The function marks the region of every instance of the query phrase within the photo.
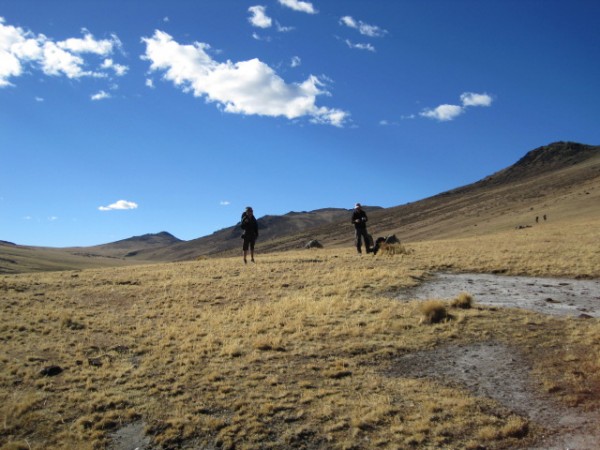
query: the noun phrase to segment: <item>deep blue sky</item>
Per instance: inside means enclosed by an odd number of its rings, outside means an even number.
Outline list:
[[[528,151],[561,139],[600,145],[600,2],[593,0],[434,0],[257,1],[221,0],[85,0],[0,0],[0,239],[26,245],[57,246],[88,246],[164,230],[188,241],[236,223],[245,205],[252,205],[259,216],[330,207],[352,208],[355,202],[388,207],[418,200],[480,179],[517,161]]]

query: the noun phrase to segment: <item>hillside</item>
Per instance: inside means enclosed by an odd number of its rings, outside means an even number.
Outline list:
[[[464,186],[418,201],[390,208],[366,208],[369,215],[369,232],[375,236],[395,234],[403,241],[416,241],[482,235],[533,226],[544,222],[544,216],[551,222],[581,220],[600,217],[600,147],[569,142],[558,142],[531,150],[514,164],[470,185]],[[238,223],[207,236],[184,242],[165,232],[136,237],[94,247],[63,249],[46,249],[38,247],[26,247],[0,242],[0,273],[11,273],[36,270],[53,270],[141,263],[145,262],[190,260],[201,256],[230,255],[239,253],[241,230]],[[349,246],[353,240],[353,230],[348,218],[350,211],[345,209],[327,208],[308,212],[293,212],[280,216],[267,215],[258,219],[260,232],[258,251],[265,252],[302,248],[308,240],[317,239],[326,247]]]
[[[403,241],[417,241],[488,234],[536,225],[536,216],[542,223],[544,214],[552,222],[600,218],[600,147],[567,142],[557,142],[531,151],[513,165],[472,184],[454,189],[422,200],[369,213],[369,231],[374,237],[395,234]],[[272,251],[287,250],[303,246],[307,239],[317,239],[326,246],[351,246],[353,239],[352,226],[343,220],[326,226],[309,230],[301,235],[296,235],[261,244],[261,251]]]
[[[267,215],[257,219],[260,237],[259,242],[264,243],[274,242],[294,235],[299,241],[305,243],[311,239],[312,231],[328,225],[343,223],[347,222],[350,214],[350,210],[337,208],[325,208],[313,211],[291,212],[281,216]],[[240,238],[242,231],[238,222],[236,225],[220,230],[208,236],[159,249],[148,249],[140,252],[135,257],[142,260],[165,261],[192,259],[202,255],[208,255],[221,254],[233,251],[237,251],[241,244]],[[383,208],[364,206],[365,210],[370,213],[380,210]]]

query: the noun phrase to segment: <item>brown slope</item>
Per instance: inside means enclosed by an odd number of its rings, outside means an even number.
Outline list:
[[[151,234],[146,234],[129,238],[106,244],[89,247],[76,247],[63,249],[75,254],[81,253],[88,255],[113,257],[122,258],[131,257],[136,255],[140,252],[147,250],[162,248],[184,242],[167,232],[163,232]]]
[[[521,226],[534,225],[536,216],[542,222],[544,214],[552,221],[580,220],[600,217],[600,147],[567,142],[557,142],[531,151],[513,165],[472,184],[412,203],[391,208],[369,210],[369,230],[374,236],[396,234],[403,240],[409,241],[488,234]],[[115,258],[113,250],[123,251],[125,247],[118,243],[95,247],[107,250],[106,256],[80,249],[74,250],[24,247],[2,242],[0,246],[0,272],[11,273],[36,270],[59,270],[152,261],[171,261],[192,259],[202,255],[224,255],[237,253],[241,244],[239,227],[233,226],[199,239],[137,250],[134,256]],[[348,209],[326,209],[311,212],[289,213],[283,216],[264,216],[259,247],[260,251],[275,251],[301,247],[310,239],[317,239],[326,246],[350,245],[353,238],[352,226],[348,221]]]
[[[326,208],[313,211],[291,212],[281,216],[267,215],[257,219],[259,227],[259,242],[264,243],[276,242],[289,236],[296,236],[300,239],[305,239],[301,236],[310,236],[310,231],[334,223],[338,223],[349,218],[350,211],[346,209],[334,208]],[[242,231],[238,223],[234,226],[223,229],[204,237],[155,250],[149,249],[140,252],[134,257],[141,260],[162,261],[172,261],[193,259],[200,256],[207,255],[234,253],[238,251],[242,243],[240,238]],[[368,211],[375,211],[383,208],[377,207],[364,207]]]
[[[375,236],[396,235],[404,241],[410,241],[479,235],[535,224],[536,215],[542,223],[544,214],[551,220],[575,220],[600,216],[600,146],[592,146],[566,142],[558,142],[531,151],[513,165],[477,182],[415,202],[370,213],[369,232]],[[327,246],[352,245],[353,231],[350,223],[340,222],[316,229],[309,230],[303,235],[292,236],[262,245],[263,251],[282,250],[301,247],[308,237],[317,239]]]

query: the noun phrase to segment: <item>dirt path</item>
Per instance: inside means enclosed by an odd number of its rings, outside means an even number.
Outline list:
[[[515,349],[495,341],[465,346],[449,346],[429,351],[410,354],[397,359],[390,371],[390,376],[428,377],[449,384],[468,389],[476,395],[493,399],[502,405],[544,427],[551,432],[536,449],[561,449],[594,450],[600,448],[600,414],[567,407],[556,402],[549,395],[543,395],[530,375],[531,367],[527,360]],[[498,307],[511,307],[531,309],[541,313],[556,315],[600,317],[600,280],[580,280],[498,276],[485,274],[438,274],[420,286],[402,292],[398,298],[402,300],[439,298],[444,299],[453,298],[461,292],[469,292],[477,303]]]

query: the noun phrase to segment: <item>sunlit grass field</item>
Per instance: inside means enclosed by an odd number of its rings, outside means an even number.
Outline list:
[[[405,243],[403,253],[357,256],[352,248],[305,250],[264,255],[258,252],[255,264],[244,265],[241,258],[207,258],[191,262],[89,270],[0,276],[0,447],[4,449],[111,449],[113,433],[129,423],[141,423],[154,448],[319,448],[350,449],[373,448],[524,448],[545,433],[539,426],[489,399],[474,396],[466,390],[430,380],[397,377],[389,371],[393,360],[408,353],[452,344],[497,341],[514,347],[528,356],[541,388],[565,404],[590,409],[600,406],[600,320],[550,317],[526,311],[480,307],[475,296],[470,307],[454,307],[447,301],[450,319],[429,324],[419,303],[395,301],[394,292],[417,283],[436,270],[473,271],[542,276],[600,277],[600,221],[588,220],[455,240]],[[44,376],[39,372],[53,364],[64,370],[56,376]]]

